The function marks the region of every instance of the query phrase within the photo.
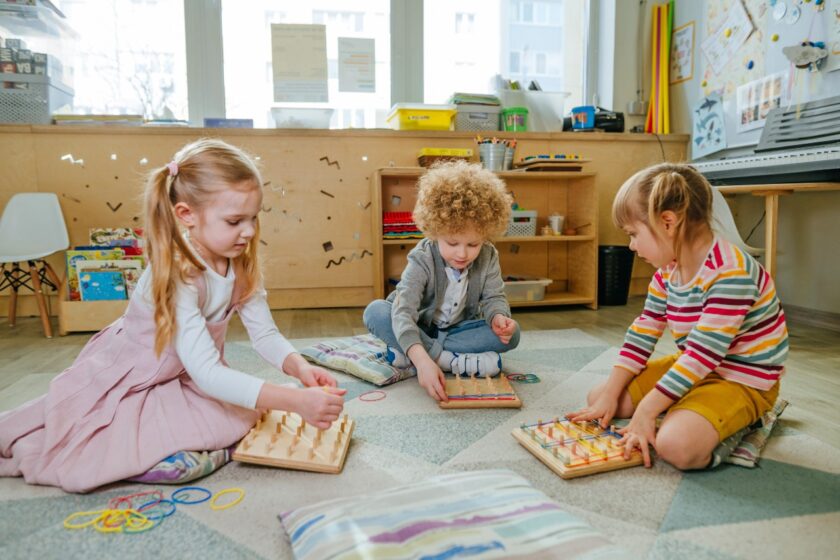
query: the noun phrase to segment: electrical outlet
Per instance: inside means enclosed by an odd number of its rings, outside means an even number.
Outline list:
[[[631,116],[645,116],[647,113],[647,103],[642,101],[636,101],[628,102],[627,107],[627,114]]]

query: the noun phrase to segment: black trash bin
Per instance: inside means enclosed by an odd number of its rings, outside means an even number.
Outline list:
[[[599,262],[598,305],[604,306],[615,305],[626,305],[629,292],[634,256],[634,252],[626,246],[602,245],[599,249]]]

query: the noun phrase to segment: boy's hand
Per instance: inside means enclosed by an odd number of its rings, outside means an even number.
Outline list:
[[[337,387],[337,382],[333,376],[323,368],[308,364],[299,368],[298,373],[298,379],[307,387],[317,387],[322,386],[333,387]]]
[[[651,459],[649,447],[655,447],[656,416],[651,417],[647,414],[639,414],[638,410],[634,414],[629,424],[623,428],[616,431],[624,437],[619,443],[624,446],[624,458],[629,459],[634,448],[639,448],[642,453],[646,467],[651,467]]]
[[[595,420],[599,420],[600,426],[605,430],[609,425],[610,421],[614,418],[618,405],[618,399],[614,398],[607,393],[607,391],[603,391],[591,405],[567,415],[568,419],[575,422]]]
[[[343,396],[346,392],[346,389],[311,387],[299,390],[301,398],[297,400],[298,404],[296,412],[300,414],[302,418],[319,429],[329,429],[332,423],[338,419],[343,409],[344,401]]]
[[[503,344],[509,343],[516,330],[517,325],[516,321],[501,314],[496,314],[491,321],[491,328]]]
[[[424,360],[421,364],[416,366],[418,379],[420,386],[424,388],[431,397],[438,401],[448,402],[448,398],[445,391],[445,378],[443,373],[438,365],[433,360],[429,359],[428,361]]]

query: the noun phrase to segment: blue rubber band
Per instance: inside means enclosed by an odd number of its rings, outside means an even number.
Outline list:
[[[209,500],[212,496],[212,492],[205,488],[196,486],[182,487],[171,494],[170,500],[178,504],[187,505],[194,505],[202,503]],[[205,497],[201,499],[193,501],[186,501],[182,500],[177,497],[181,492],[196,491],[207,493]]]
[[[144,514],[149,520],[154,520],[163,519],[170,516],[176,511],[177,507],[174,501],[167,499],[163,499],[161,500],[152,500],[138,507],[137,511]],[[149,507],[149,509],[153,509],[163,504],[169,504],[170,508],[166,513],[158,514],[149,514],[144,511],[144,508]]]

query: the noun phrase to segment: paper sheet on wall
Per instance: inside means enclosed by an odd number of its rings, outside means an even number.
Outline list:
[[[738,87],[736,99],[737,117],[737,127],[739,133],[764,126],[766,117],[770,110],[787,104],[786,93],[787,72],[780,72],[750,82]]]
[[[830,0],[829,10],[828,37],[827,43],[829,54],[825,69],[829,72],[840,70],[840,0]]]
[[[742,2],[738,0],[732,4],[726,18],[721,26],[710,36],[704,40],[701,47],[715,73],[720,74],[724,67],[748,38],[755,28]]]
[[[343,92],[352,92],[375,93],[375,39],[354,38],[338,37],[338,91]]]
[[[272,63],[274,86],[274,102],[328,102],[328,77],[326,43],[326,26],[318,24],[271,24],[272,52]]]
[[[670,60],[670,84],[674,84],[689,80],[693,77],[694,30],[695,26],[694,21],[692,21],[674,30],[672,34]]]
[[[692,159],[697,159],[712,153],[726,148],[726,137],[722,99],[719,94],[714,94],[700,100],[692,113],[693,122],[692,131]]]

